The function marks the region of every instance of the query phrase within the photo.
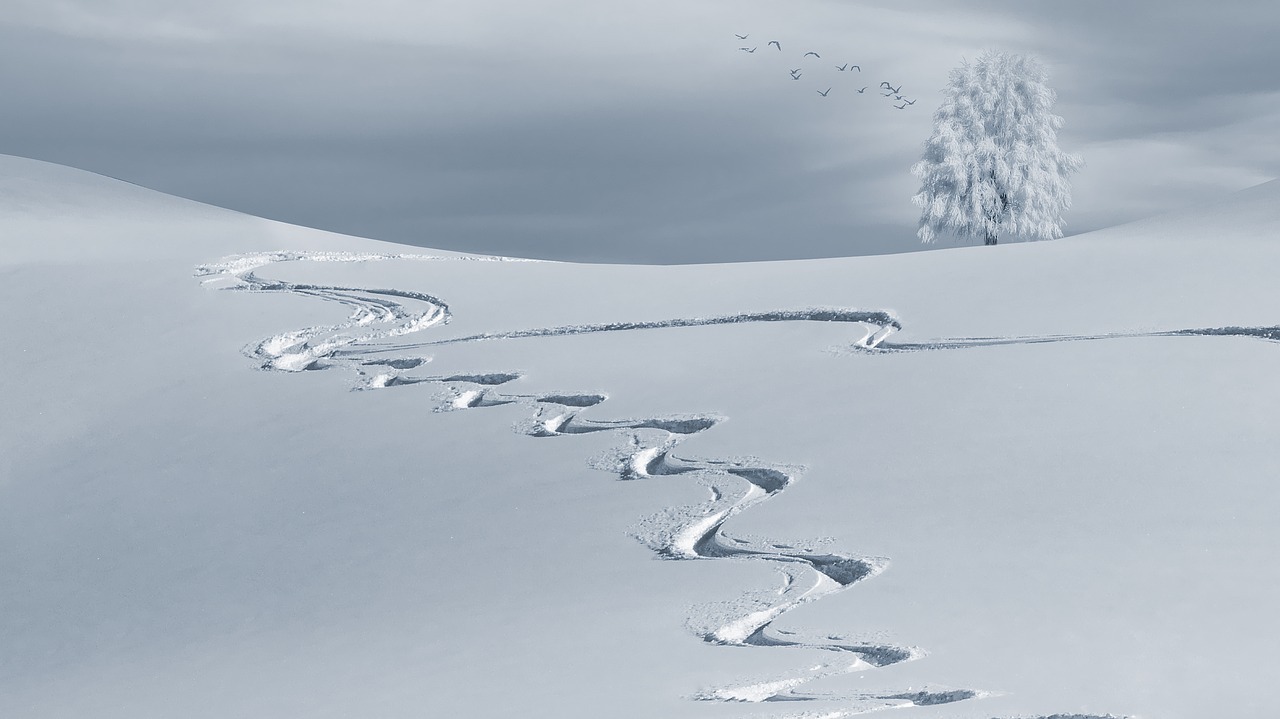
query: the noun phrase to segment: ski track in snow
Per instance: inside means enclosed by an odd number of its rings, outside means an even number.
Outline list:
[[[343,368],[357,375],[356,391],[427,383],[447,390],[438,412],[516,404],[528,407],[532,415],[516,427],[526,435],[543,439],[612,431],[627,436],[626,444],[593,464],[624,480],[683,475],[707,488],[709,499],[698,505],[671,507],[640,521],[632,534],[661,557],[674,560],[751,560],[771,563],[783,578],[781,588],[698,609],[689,618],[689,628],[706,642],[721,645],[814,649],[843,658],[777,677],[704,690],[691,697],[695,700],[725,702],[839,702],[841,709],[787,715],[786,719],[838,719],[883,709],[933,706],[992,696],[992,692],[936,686],[895,691],[831,694],[803,691],[800,687],[817,679],[885,667],[925,656],[918,648],[831,635],[807,637],[772,626],[786,612],[875,576],[887,567],[888,560],[822,551],[811,545],[732,536],[724,527],[734,516],[781,493],[801,476],[803,468],[746,458],[695,459],[674,453],[681,442],[717,426],[724,418],[710,413],[629,419],[592,419],[580,415],[608,401],[604,393],[507,393],[502,388],[524,377],[518,372],[439,375],[417,374],[431,357],[404,354],[428,346],[491,340],[739,323],[793,321],[847,322],[863,331],[851,346],[864,352],[896,352],[1143,336],[1240,335],[1280,341],[1280,328],[1229,328],[1136,334],[940,340],[932,343],[892,344],[884,341],[902,326],[890,312],[824,308],[751,313],[726,316],[541,328],[412,343],[398,339],[452,320],[447,304],[434,296],[412,291],[292,283],[260,277],[255,271],[280,262],[455,261],[501,261],[506,258],[284,251],[235,256],[197,267],[194,274],[206,284],[233,291],[293,294],[338,303],[353,312],[346,322],[291,330],[250,345],[243,351],[263,369],[290,372]],[[1119,719],[1111,716],[1059,714],[1036,719]]]
[[[884,342],[871,346],[854,348],[860,350],[879,353],[932,351],[1015,345],[1047,344],[1052,343],[1164,337],[1203,337],[1224,336],[1250,338],[1273,342],[1280,342],[1280,326],[1262,327],[1224,326],[1225,327],[1171,330],[1167,331],[1124,332],[1084,335],[1061,335],[953,338],[911,343],[900,343]]]

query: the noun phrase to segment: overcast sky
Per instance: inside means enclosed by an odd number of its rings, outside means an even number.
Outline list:
[[[1048,65],[1064,125],[1060,145],[1085,157],[1065,229],[1071,234],[1134,219],[1280,176],[1280,5],[1273,0],[1125,0],[877,0],[2,0],[0,7],[0,152],[62,163],[253,214],[364,236],[436,247],[580,260],[679,262],[849,255],[918,249],[911,165],[919,156],[950,68],[988,48],[1034,52]],[[901,112],[874,91],[882,79],[918,102]],[[861,65],[862,73],[834,69],[847,61]]]

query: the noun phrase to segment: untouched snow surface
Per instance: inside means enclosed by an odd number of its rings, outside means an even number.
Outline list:
[[[1280,322],[1280,185],[1269,183],[1200,209],[1055,242],[840,260],[673,267],[572,265],[421,251],[251,218],[36,161],[0,157],[0,291],[9,319],[0,384],[0,717],[843,717],[895,707],[899,717],[1275,717],[1280,580],[1276,432]]]

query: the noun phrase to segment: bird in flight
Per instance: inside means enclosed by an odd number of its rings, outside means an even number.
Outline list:
[[[748,48],[744,47],[740,47],[739,50],[744,51],[749,53],[753,53],[755,52],[757,48],[756,47]]]
[[[773,45],[777,46],[778,50],[781,51],[781,46],[779,42],[775,40],[769,42],[768,45]]]
[[[791,69],[790,72],[793,76],[794,75],[800,72],[802,68]]]
[[[902,105],[895,105],[894,107],[897,109],[902,110],[906,108],[908,104],[904,102]]]
[[[795,80],[799,80],[802,74],[802,73],[797,74],[793,73],[792,75],[792,79]]]
[[[890,91],[894,94],[900,93],[901,85],[896,88],[892,87],[888,82],[882,82],[881,86]]]
[[[917,102],[913,100],[906,100],[904,97],[903,102],[906,105],[913,105]]]
[[[837,70],[842,72],[847,71],[848,65],[847,63],[846,65],[840,66],[836,66]]]
[[[740,35],[735,33],[735,35],[738,39],[743,40],[747,39],[749,36],[749,34],[745,35]]]
[[[826,98],[831,89],[830,87],[825,91],[816,91],[822,96]]]
[[[867,88],[868,87],[864,87],[862,88],[857,90],[857,91],[859,94],[863,94]]]
[[[860,66],[855,64],[856,65],[849,65],[854,69],[855,69],[860,72],[861,70]]]
[[[810,51],[805,54],[804,57],[811,55],[815,57],[820,59],[820,55],[816,52]]]

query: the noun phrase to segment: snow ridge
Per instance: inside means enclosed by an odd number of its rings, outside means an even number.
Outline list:
[[[882,709],[936,706],[994,695],[973,689],[927,688],[834,695],[799,691],[800,686],[819,678],[871,670],[924,657],[919,648],[844,638],[840,636],[804,637],[772,625],[794,608],[848,588],[885,570],[889,560],[823,551],[803,544],[733,536],[724,527],[732,517],[779,494],[801,477],[804,468],[747,458],[693,458],[674,453],[684,441],[719,425],[725,418],[710,413],[621,419],[585,419],[581,414],[608,401],[604,393],[506,393],[503,387],[524,377],[518,372],[433,376],[416,373],[431,358],[404,353],[426,346],[501,339],[750,322],[805,321],[848,322],[863,329],[853,346],[864,351],[940,349],[944,346],[885,345],[883,341],[902,326],[890,312],[824,308],[740,314],[731,316],[541,328],[416,343],[393,340],[451,321],[448,305],[434,296],[411,291],[297,284],[258,277],[254,270],[283,261],[358,262],[404,259],[440,261],[472,258],[344,253],[271,252],[231,257],[196,268],[195,274],[206,284],[221,282],[225,290],[290,293],[338,303],[353,310],[346,323],[290,330],[250,345],[243,350],[265,370],[293,372],[342,367],[358,376],[355,390],[371,390],[427,383],[446,390],[437,412],[516,404],[530,408],[531,415],[516,428],[530,437],[549,438],[608,432],[626,435],[627,443],[594,464],[627,481],[659,476],[686,476],[708,489],[709,499],[695,506],[670,507],[639,522],[632,534],[664,559],[692,561],[743,560],[770,562],[784,579],[778,591],[758,593],[696,611],[687,624],[703,641],[719,645],[818,649],[847,658],[787,675],[705,690],[693,696],[695,700],[724,702],[839,701],[844,707],[833,712],[793,714],[789,718],[846,717]]]

